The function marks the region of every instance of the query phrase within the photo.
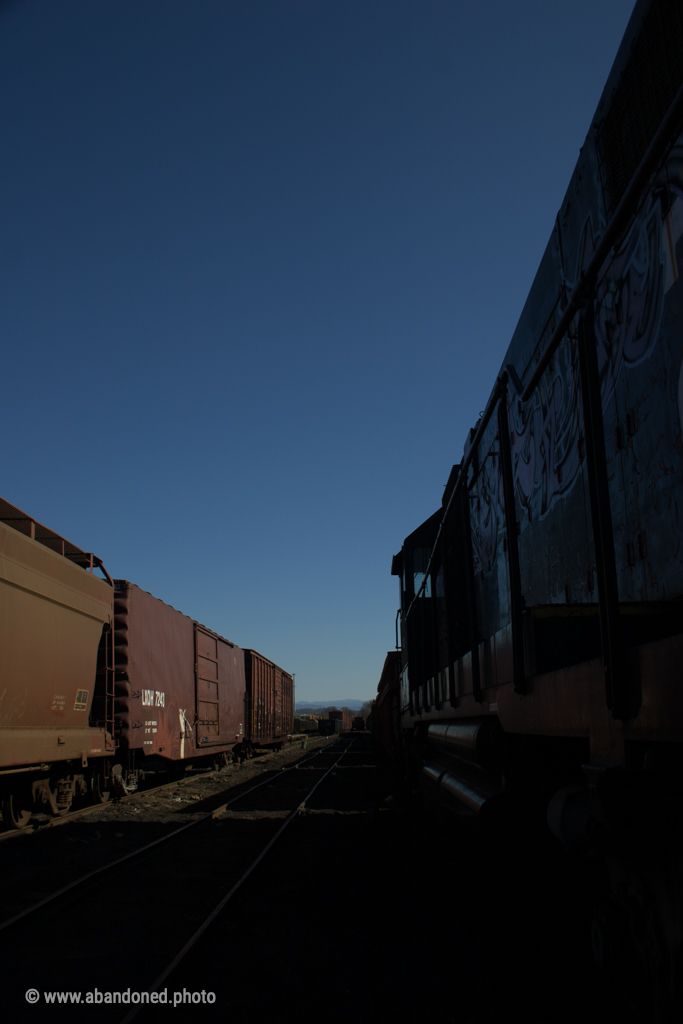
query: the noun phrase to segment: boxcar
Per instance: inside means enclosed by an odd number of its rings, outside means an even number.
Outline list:
[[[377,690],[377,696],[372,707],[372,732],[377,742],[387,756],[399,759],[400,753],[400,722],[399,689],[401,662],[401,655],[399,651],[391,651],[387,653]]]
[[[246,687],[246,702],[247,742],[251,747],[280,746],[291,735],[293,727],[293,677],[278,666],[252,649],[245,649],[244,656]]]
[[[129,782],[133,781],[132,773],[155,758],[167,761],[180,761],[203,755],[219,756],[229,752],[244,739],[244,703],[245,683],[243,651],[235,644],[128,581],[115,580],[115,661],[116,719],[123,752],[129,758],[125,768]]]
[[[332,710],[327,713],[330,720],[338,721],[341,725],[341,731],[347,731],[351,729],[352,719],[348,712],[341,710]]]
[[[306,733],[318,731],[318,721],[314,719],[306,718],[299,719],[299,718],[293,719],[293,733]]]

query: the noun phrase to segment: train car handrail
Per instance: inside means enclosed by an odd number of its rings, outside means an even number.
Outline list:
[[[683,117],[683,84],[679,89],[655,135],[633,176],[591,259],[570,296],[566,307],[533,372],[520,397],[524,403],[529,400],[580,307],[586,291],[590,286],[619,236],[623,222],[629,215],[631,204],[638,199],[647,180],[670,143],[670,136],[678,123]]]

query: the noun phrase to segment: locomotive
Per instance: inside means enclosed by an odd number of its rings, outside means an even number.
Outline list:
[[[400,641],[387,658],[373,711],[373,727],[384,748],[401,758],[406,771],[441,808],[482,821],[527,793],[544,794],[542,805],[553,835],[574,855],[601,857],[610,879],[592,925],[593,952],[600,967],[625,956],[638,965],[658,1007],[672,1006],[681,995],[683,873],[681,777],[683,768],[683,430],[683,7],[672,0],[637,1],[541,262],[483,414],[468,434],[460,462],[453,466],[439,508],[406,538],[390,569],[400,582]]]
[[[24,828],[36,809],[58,816],[67,812],[77,797],[104,803],[113,794],[135,791],[147,771],[181,767],[189,763],[225,764],[229,758],[248,756],[254,747],[281,746],[291,733],[293,714],[293,677],[254,650],[243,649],[128,581],[111,579],[99,557],[82,550],[0,498],[0,795],[5,826]]]

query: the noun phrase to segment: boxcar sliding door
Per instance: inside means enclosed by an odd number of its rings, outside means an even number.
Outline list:
[[[197,721],[196,735],[198,748],[205,747],[219,742],[219,687],[218,638],[195,623],[195,658]]]

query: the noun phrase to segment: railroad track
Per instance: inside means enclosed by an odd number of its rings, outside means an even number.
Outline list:
[[[172,1018],[176,1024],[292,1020],[311,1012],[332,1024],[360,1020],[416,1019],[483,1024],[521,1014],[529,1024],[601,1024],[618,1016],[621,1024],[642,1024],[637,1008],[598,987],[579,951],[568,898],[551,890],[554,872],[539,875],[537,858],[524,867],[526,852],[506,848],[496,852],[494,871],[477,846],[457,841],[403,791],[375,760],[368,737],[335,742],[286,769],[244,782],[241,791],[215,801],[201,821],[158,844],[138,844],[134,855],[89,878],[27,913],[0,931],[0,954],[4,966],[3,1009],[8,1020],[151,1024]],[[77,995],[87,1005],[46,1005],[45,994]],[[406,879],[420,879],[420,900],[405,899]],[[466,971],[453,976],[453,949],[465,960]],[[150,834],[130,821],[131,839]],[[35,988],[38,1006],[28,1005],[24,993]],[[94,991],[100,998],[95,1009],[85,1001]],[[116,993],[129,996],[117,1003],[102,998]],[[442,942],[445,927],[452,942]]]
[[[106,808],[114,805],[134,802],[170,789],[188,787],[196,784],[198,780],[203,781],[222,778],[223,768],[211,769],[201,768],[185,772],[182,776],[177,776],[168,782],[156,784],[147,782],[143,788],[129,794],[119,796],[114,799],[79,807],[57,817],[51,817],[46,820],[37,820],[20,829],[8,829],[0,832],[0,843],[28,836],[35,836],[53,828],[58,827],[99,812]]]
[[[203,935],[288,827],[299,816],[314,793],[344,757],[353,741],[328,745],[288,767],[268,775],[211,810],[163,836],[85,874],[34,903],[0,924],[0,939],[5,967],[18,982],[17,1009],[25,991],[34,988],[68,991],[91,989],[93,974],[87,984],[69,969],[82,957],[91,959],[101,990],[105,984],[116,991],[117,948],[131,949],[131,935],[140,936],[139,949],[161,944],[152,957],[135,956],[130,986],[141,992],[155,993]],[[201,915],[191,899],[179,899],[186,910],[166,921],[165,914],[175,890],[189,887],[199,881]],[[156,918],[163,937],[148,925]],[[121,1020],[120,1014],[97,1019]],[[216,831],[206,834],[212,822]]]
[[[266,785],[272,785],[273,778],[280,778],[288,772],[299,768],[330,748],[324,747],[291,766],[280,770],[278,775],[269,777],[249,787],[216,808],[167,833],[159,838],[138,848],[83,875],[15,915],[0,923],[0,933],[13,925],[26,918],[93,879],[97,876],[113,870],[125,863],[139,858],[154,848],[167,842],[210,819],[214,819],[248,795]],[[55,825],[66,822],[98,808],[86,808],[49,823]],[[177,781],[155,788],[155,792],[178,784]],[[121,799],[129,799],[137,795],[132,793],[130,798]]]
[[[200,926],[164,970],[147,989],[148,994],[157,993],[175,970],[185,958],[196,946],[219,915],[268,853],[287,828],[306,807],[307,803],[324,780],[338,765],[353,743],[351,740],[346,747],[315,783],[306,795],[285,819],[283,823],[226,894],[205,919]],[[129,1024],[145,1011],[145,1004],[140,1004],[125,1016],[121,1024]],[[230,804],[225,804],[219,811],[225,811]]]
[[[27,825],[20,829],[12,829],[0,833],[0,843],[24,836],[34,836],[48,829],[64,825],[97,812],[110,805],[109,800],[102,803],[93,804],[75,809],[57,817]],[[127,795],[122,795],[110,804],[134,801],[142,796],[153,793],[158,793],[168,789],[190,785],[198,778],[205,779],[216,778],[220,775],[217,770],[192,772],[190,777],[176,778],[170,782],[147,786],[143,789]]]

